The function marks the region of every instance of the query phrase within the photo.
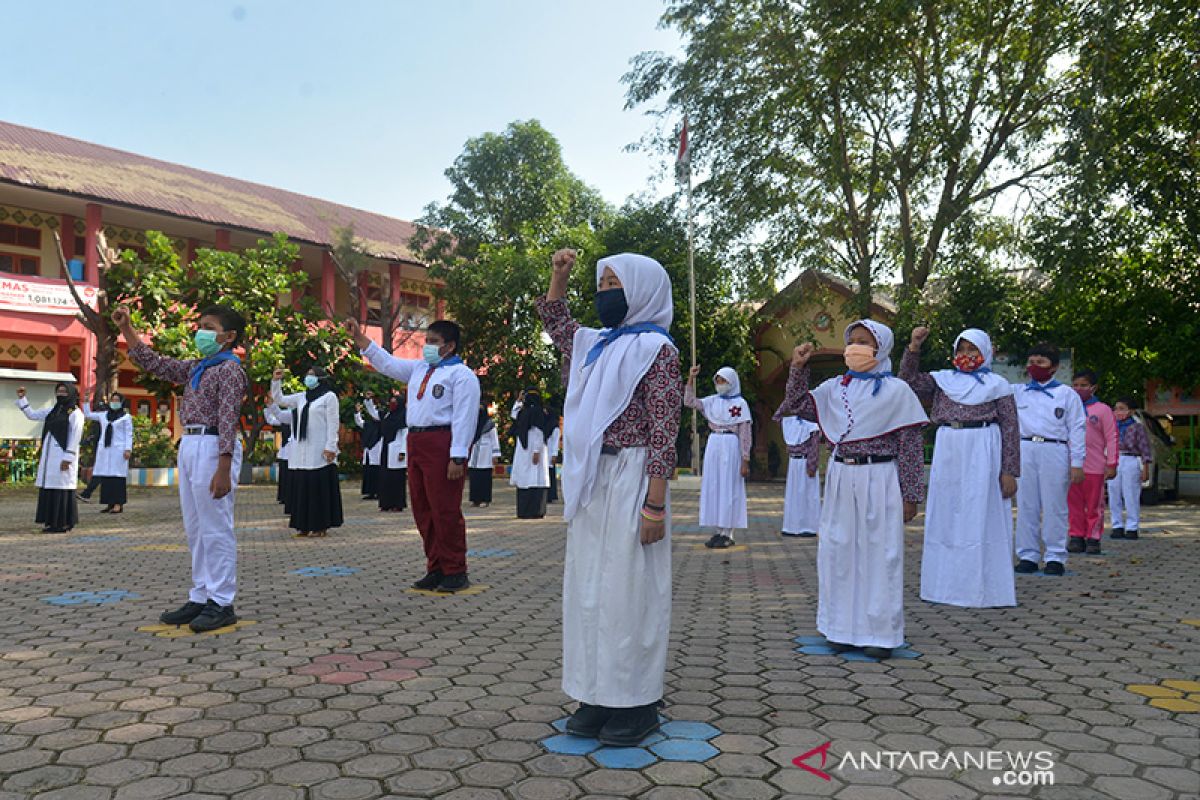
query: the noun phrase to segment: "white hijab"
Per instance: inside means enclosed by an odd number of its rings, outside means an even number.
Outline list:
[[[710,424],[726,426],[752,421],[751,414],[748,404],[741,396],[740,379],[736,371],[730,367],[723,367],[717,371],[716,375],[722,377],[732,386],[732,390],[728,396],[716,394],[705,397],[700,401],[703,407],[704,415]]]
[[[789,415],[781,419],[783,437],[786,445],[792,447],[803,444],[818,431],[818,427],[816,423],[803,419],[797,415]]]
[[[604,432],[628,406],[636,388],[665,345],[676,348],[666,336],[653,332],[624,335],[612,340],[590,366],[584,366],[587,354],[599,339],[602,330],[580,326],[574,336],[568,387],[564,408],[564,439],[572,444],[564,452],[563,475],[564,516],[568,521],[589,502],[598,468]],[[628,308],[623,324],[652,323],[667,331],[674,317],[670,279],[663,267],[654,259],[636,254],[620,254],[601,259],[596,266],[597,285],[605,268],[610,268],[622,284]]]
[[[916,395],[906,383],[890,375],[891,369],[890,355],[895,336],[889,327],[878,322],[864,319],[852,323],[844,330],[844,341],[848,344],[851,331],[858,326],[866,327],[877,343],[875,373],[889,373],[880,380],[831,378],[812,390],[822,433],[834,446],[874,438],[909,426],[928,424],[928,419]]]
[[[1013,393],[1012,385],[1005,379],[993,372],[979,373],[965,373],[955,369],[932,371],[931,376],[941,390],[950,400],[963,405],[979,405],[1009,396]],[[990,370],[993,359],[993,348],[988,334],[981,329],[965,329],[955,340],[952,353],[956,353],[961,340],[967,340],[978,348],[985,361],[980,368]]]

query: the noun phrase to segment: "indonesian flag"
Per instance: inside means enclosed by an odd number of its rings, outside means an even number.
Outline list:
[[[688,127],[687,118],[685,117],[680,131],[676,162],[677,177],[682,180],[687,175],[690,164],[690,150],[688,138]]]

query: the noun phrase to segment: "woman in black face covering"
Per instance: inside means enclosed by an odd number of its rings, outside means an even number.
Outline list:
[[[388,399],[380,422],[381,468],[378,489],[379,510],[387,512],[402,512],[407,506],[407,472],[406,449],[407,433],[406,410],[404,397],[399,394],[391,394]]]
[[[557,418],[545,412],[540,394],[534,387],[526,390],[524,397],[514,406],[513,415],[516,421],[511,432],[516,440],[510,483],[517,488],[517,517],[523,519],[539,519],[545,517],[549,482],[549,461],[546,443],[551,433],[557,426]]]
[[[382,450],[380,428],[380,415],[375,403],[375,394],[369,390],[364,396],[364,402],[356,406],[354,421],[361,432],[360,437],[363,453],[362,458],[363,470],[361,496],[362,500],[377,500]]]
[[[318,366],[312,366],[304,377],[305,392],[283,396],[281,385],[283,369],[276,370],[271,385],[272,399],[280,408],[295,408],[292,448],[289,454],[288,480],[292,512],[289,523],[303,537],[320,538],[326,536],[328,529],[341,526],[343,522],[343,509],[336,463],[340,425],[340,412],[338,399],[331,386],[325,370]]]
[[[72,529],[79,521],[75,492],[78,481],[78,456],[85,420],[83,413],[78,407],[78,392],[74,385],[59,383],[55,387],[56,401],[53,406],[35,411],[30,407],[24,386],[18,389],[16,404],[28,419],[44,421],[41,436],[41,449],[36,482],[39,492],[35,521],[43,525],[43,533],[63,533]]]
[[[118,392],[114,392],[109,399],[104,410],[94,412],[88,403],[84,403],[83,409],[85,417],[99,424],[100,433],[97,445],[93,477],[100,479],[100,502],[105,505],[100,513],[122,513],[127,499],[127,475],[133,444],[134,428],[132,419],[128,413],[126,399]]]

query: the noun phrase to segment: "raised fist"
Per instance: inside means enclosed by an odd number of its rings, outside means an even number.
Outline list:
[[[560,249],[553,254],[552,261],[553,271],[559,275],[569,275],[574,266],[577,259],[577,252],[573,249]]]
[[[131,315],[127,306],[122,305],[114,309],[111,314],[112,320],[119,328],[123,328],[131,324]]]
[[[695,379],[699,374],[701,370],[701,365],[697,364],[691,367],[688,374],[690,379]]]
[[[927,339],[930,334],[930,329],[925,326],[919,326],[914,328],[911,335],[911,345],[918,347],[922,345]]]
[[[360,323],[355,319],[351,317],[346,320],[346,328],[353,338],[360,350],[368,347],[371,343],[369,337],[366,336]]]
[[[26,388],[22,386],[17,388],[17,395],[18,399],[26,397]]]
[[[272,374],[272,381],[282,381],[285,376],[285,371],[281,368],[276,368]]]
[[[792,356],[792,365],[796,367],[804,367],[815,352],[815,348],[812,343],[806,342],[795,347]]]

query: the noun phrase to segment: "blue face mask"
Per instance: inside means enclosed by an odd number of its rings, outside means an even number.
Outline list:
[[[616,328],[623,322],[628,312],[628,305],[623,288],[616,288],[607,290],[597,291],[595,295],[595,307],[602,325],[606,328]]]
[[[203,357],[209,357],[214,355],[221,351],[222,345],[216,341],[217,333],[210,330],[196,330],[194,337],[194,345]]]
[[[304,385],[309,389],[314,389],[318,386],[319,382],[319,377],[310,374],[305,376],[304,381]]]
[[[120,410],[123,406],[122,402],[114,400],[109,402],[109,408],[115,411]]]
[[[442,358],[440,354],[440,345],[426,344],[423,347],[423,358],[426,363],[430,365],[436,365],[441,362]]]

